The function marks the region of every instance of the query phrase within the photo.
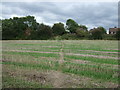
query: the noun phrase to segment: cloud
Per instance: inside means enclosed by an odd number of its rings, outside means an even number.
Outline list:
[[[114,2],[118,2],[120,0],[24,0],[24,2]],[[23,2],[22,0],[3,0],[5,1],[1,1],[4,2]]]
[[[118,3],[116,2],[3,2],[2,5],[2,18],[10,18],[14,16],[23,16],[32,15],[36,17],[36,20],[40,23],[44,23],[52,25],[57,22],[61,22],[65,23],[67,19],[71,18],[77,22],[77,23],[86,25],[90,29],[94,27],[102,26],[108,29],[111,27],[117,26],[118,16]]]

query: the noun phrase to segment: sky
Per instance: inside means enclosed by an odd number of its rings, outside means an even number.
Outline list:
[[[114,1],[105,1],[105,0],[101,2],[102,1],[98,2],[93,1],[89,2],[85,1],[80,2],[78,1],[72,0],[68,2],[69,1],[65,1],[57,2],[58,1],[51,2],[49,1],[39,2],[35,0],[31,1],[30,0],[25,2],[21,2],[21,0],[9,2],[6,0],[0,4],[0,7],[2,7],[0,10],[2,13],[0,16],[1,19],[6,19],[16,17],[23,17],[29,15],[35,16],[35,18],[37,21],[37,22],[46,24],[51,26],[55,23],[61,22],[65,24],[67,20],[67,19],[71,19],[75,20],[78,24],[85,25],[89,28],[87,29],[91,29],[95,27],[101,26],[105,28],[107,30],[110,28],[117,26],[118,26],[118,2],[113,0]]]

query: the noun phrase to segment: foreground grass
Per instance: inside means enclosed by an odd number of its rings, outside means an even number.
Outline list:
[[[29,68],[21,67],[13,65],[4,65],[6,64],[2,65],[7,68],[4,69],[4,74],[6,71],[8,76],[8,73],[10,77],[11,76],[15,78],[16,77],[20,77],[20,80],[24,81],[25,79],[28,82],[38,83],[41,85],[39,86],[46,87],[58,87],[62,85],[62,87],[77,88],[95,88],[95,87],[99,88],[104,87],[102,88],[110,87],[108,88],[112,87],[112,88],[117,86],[117,84],[105,81],[104,79],[104,81],[96,79],[90,78],[83,76],[80,75],[80,76],[74,74],[68,73],[62,73],[61,71],[45,70]],[[44,81],[40,78],[38,77],[41,77],[42,74],[42,77],[45,77],[45,82],[41,82]],[[35,75],[36,77],[33,76]],[[40,79],[40,83],[39,81]],[[80,83],[79,81],[80,79]]]
[[[114,59],[108,59],[110,58],[104,59],[106,58],[101,58],[86,56],[69,55],[65,55],[65,53],[82,53],[87,54],[94,55],[94,54],[99,56],[100,55],[104,56],[104,54],[94,53],[90,53],[86,51],[80,52],[77,50],[90,50],[101,51],[106,52],[106,51],[110,52],[114,52],[110,54],[111,53],[105,54],[108,55],[112,55],[115,57],[117,57],[117,55],[113,53],[118,51],[119,50],[115,50],[118,48],[117,43],[117,41],[88,41],[83,40],[79,41],[60,41],[62,42],[54,41],[38,41],[34,40],[36,41],[4,41],[3,45],[3,60],[2,64],[6,66],[4,68],[11,66],[13,67],[7,69],[7,71],[4,71],[6,69],[3,69],[3,88],[4,87],[30,87],[30,86],[34,88],[35,87],[42,88],[40,87],[46,88],[53,87],[48,85],[44,85],[46,84],[40,85],[39,82],[33,81],[30,82],[30,81],[23,78],[18,78],[20,77],[19,73],[17,76],[10,76],[9,74],[12,70],[14,73],[14,69],[16,69],[15,73],[16,72],[19,72],[20,69],[24,71],[23,76],[26,70],[32,69],[31,70],[31,74],[33,70],[42,71],[52,71],[50,70],[58,71],[66,75],[70,74],[71,75],[76,75],[80,77],[83,76],[87,78],[89,78],[94,81],[91,83],[95,83],[96,81],[100,81],[101,83],[101,85],[94,86],[97,87],[110,87],[109,83],[113,83],[116,84],[112,86],[118,85],[117,84],[119,80],[118,76],[118,72],[119,72],[118,68],[111,68],[118,65],[118,60]],[[31,52],[20,52],[6,51],[8,50],[26,50],[31,51]],[[88,87],[95,87],[93,86],[95,85],[90,86],[89,86],[88,82],[87,85],[76,85],[76,87],[83,87],[81,86]],[[60,52],[63,51],[63,58],[61,58],[61,56],[59,52]],[[42,53],[32,52],[33,51],[36,51],[45,52],[47,53]],[[89,61],[89,63],[82,63],[82,61]],[[54,52],[55,49],[55,53],[49,53],[46,52],[53,51]],[[72,83],[70,86],[72,87],[73,81],[75,80],[71,81],[68,83]],[[81,61],[81,63],[73,62],[75,61]],[[62,59],[63,59],[62,62],[58,61]],[[55,77],[56,76],[51,77],[54,79]],[[108,83],[104,85],[104,82]],[[79,82],[84,82],[80,80]],[[65,82],[67,83],[67,79]],[[9,73],[5,73],[8,72],[9,70]],[[60,49],[62,48],[63,50]],[[54,82],[57,83],[59,82]],[[62,44],[63,42],[63,46]]]
[[[117,82],[118,79],[117,76],[113,77],[114,73],[117,73],[117,70],[107,69],[102,68],[99,66],[89,65],[85,64],[87,65],[79,64],[72,63],[68,62],[62,64],[64,65],[60,65],[58,61],[54,62],[53,61],[49,61],[48,63],[32,64],[34,63],[29,64],[17,62],[3,62],[3,64],[13,65],[26,68],[40,69],[43,70],[41,69],[48,70],[59,70],[63,72],[73,73],[79,75],[81,75],[93,78],[105,80],[115,82]]]
[[[16,77],[13,77],[6,74],[4,75],[3,75],[2,79],[3,77],[3,82],[2,80],[3,84],[2,88],[53,88],[51,86],[47,86],[41,85],[40,84],[33,81],[34,82],[30,82],[26,80],[23,80],[23,79],[19,77],[20,78]]]
[[[50,53],[40,53],[28,52],[14,52],[6,51],[8,52],[4,51],[3,54],[5,53],[6,54],[12,54],[10,55],[14,54],[21,55],[32,56],[37,58],[42,56],[47,57],[54,57],[58,58],[60,56],[58,54]]]

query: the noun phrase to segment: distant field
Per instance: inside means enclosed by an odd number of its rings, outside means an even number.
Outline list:
[[[2,65],[3,71],[2,69],[3,74],[2,78],[3,80],[2,84],[3,88],[116,88],[118,85],[118,51],[120,54],[120,50],[118,48],[118,41],[93,40],[65,40],[61,41],[49,40],[10,40],[6,41],[3,41],[2,46]]]

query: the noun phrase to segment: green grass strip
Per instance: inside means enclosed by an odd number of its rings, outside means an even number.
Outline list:
[[[51,69],[48,65],[40,64],[35,64],[37,65],[33,64],[22,63],[16,62],[2,62],[2,64],[9,64],[17,66],[28,67],[36,69],[38,68],[45,69],[49,69],[47,70]]]
[[[85,76],[92,78],[105,80],[110,81],[114,81],[112,82],[118,83],[118,80],[120,80],[117,76],[115,77],[113,77],[114,73],[119,73],[117,71],[119,70],[112,70],[103,68],[99,66],[92,66],[94,65],[90,66],[92,65],[83,64],[79,65],[80,64],[70,63],[66,62],[63,66],[63,70],[61,71],[65,72],[72,73]],[[65,67],[70,65],[72,65],[71,67],[67,67],[67,68]],[[75,68],[76,67],[78,68]]]
[[[59,66],[59,64],[57,60],[56,62],[50,61],[49,64],[47,63],[43,63],[35,64],[31,63],[31,64],[26,63],[14,62],[2,62],[2,64],[7,64],[10,65],[8,64],[13,65],[27,68],[39,69],[52,70],[50,69],[55,70],[57,70]],[[48,65],[51,64],[52,64],[52,66]]]
[[[75,47],[66,47],[63,49],[75,50],[91,50],[95,51],[93,50],[98,51],[102,51],[115,52],[120,52],[120,50],[107,50],[95,48],[96,49],[92,48],[94,49],[90,48],[92,49],[88,48],[89,49],[85,48]]]
[[[70,65],[75,66],[72,68],[76,67],[80,69],[80,68],[88,70],[88,69],[91,70],[92,69],[97,71],[97,70],[102,72],[106,72],[109,73],[107,72],[111,73],[115,72],[120,71],[120,70],[107,67],[102,67],[102,65],[93,65],[85,64],[81,64],[69,62],[65,62],[64,64],[66,64],[64,66]]]
[[[110,59],[105,59],[92,57],[85,56],[81,56],[69,55],[65,55],[65,59],[63,60],[75,59],[79,60],[88,61],[99,63],[111,64],[115,64],[116,65],[117,64],[118,66],[118,60]]]
[[[112,74],[110,74],[99,72],[95,72],[87,70],[84,71],[84,70],[75,69],[71,68],[65,68],[62,70],[63,72],[74,73],[75,74],[84,76],[97,79],[101,79],[107,81],[105,80],[115,82],[117,83],[118,82],[118,78],[116,77],[112,77]]]
[[[50,51],[54,52],[51,50],[59,50],[57,51],[53,51],[55,52],[59,52],[60,48],[48,48],[44,47],[42,48],[41,46],[41,49],[18,49],[20,50],[24,50],[37,51],[45,51],[43,52],[47,51],[45,52]]]

